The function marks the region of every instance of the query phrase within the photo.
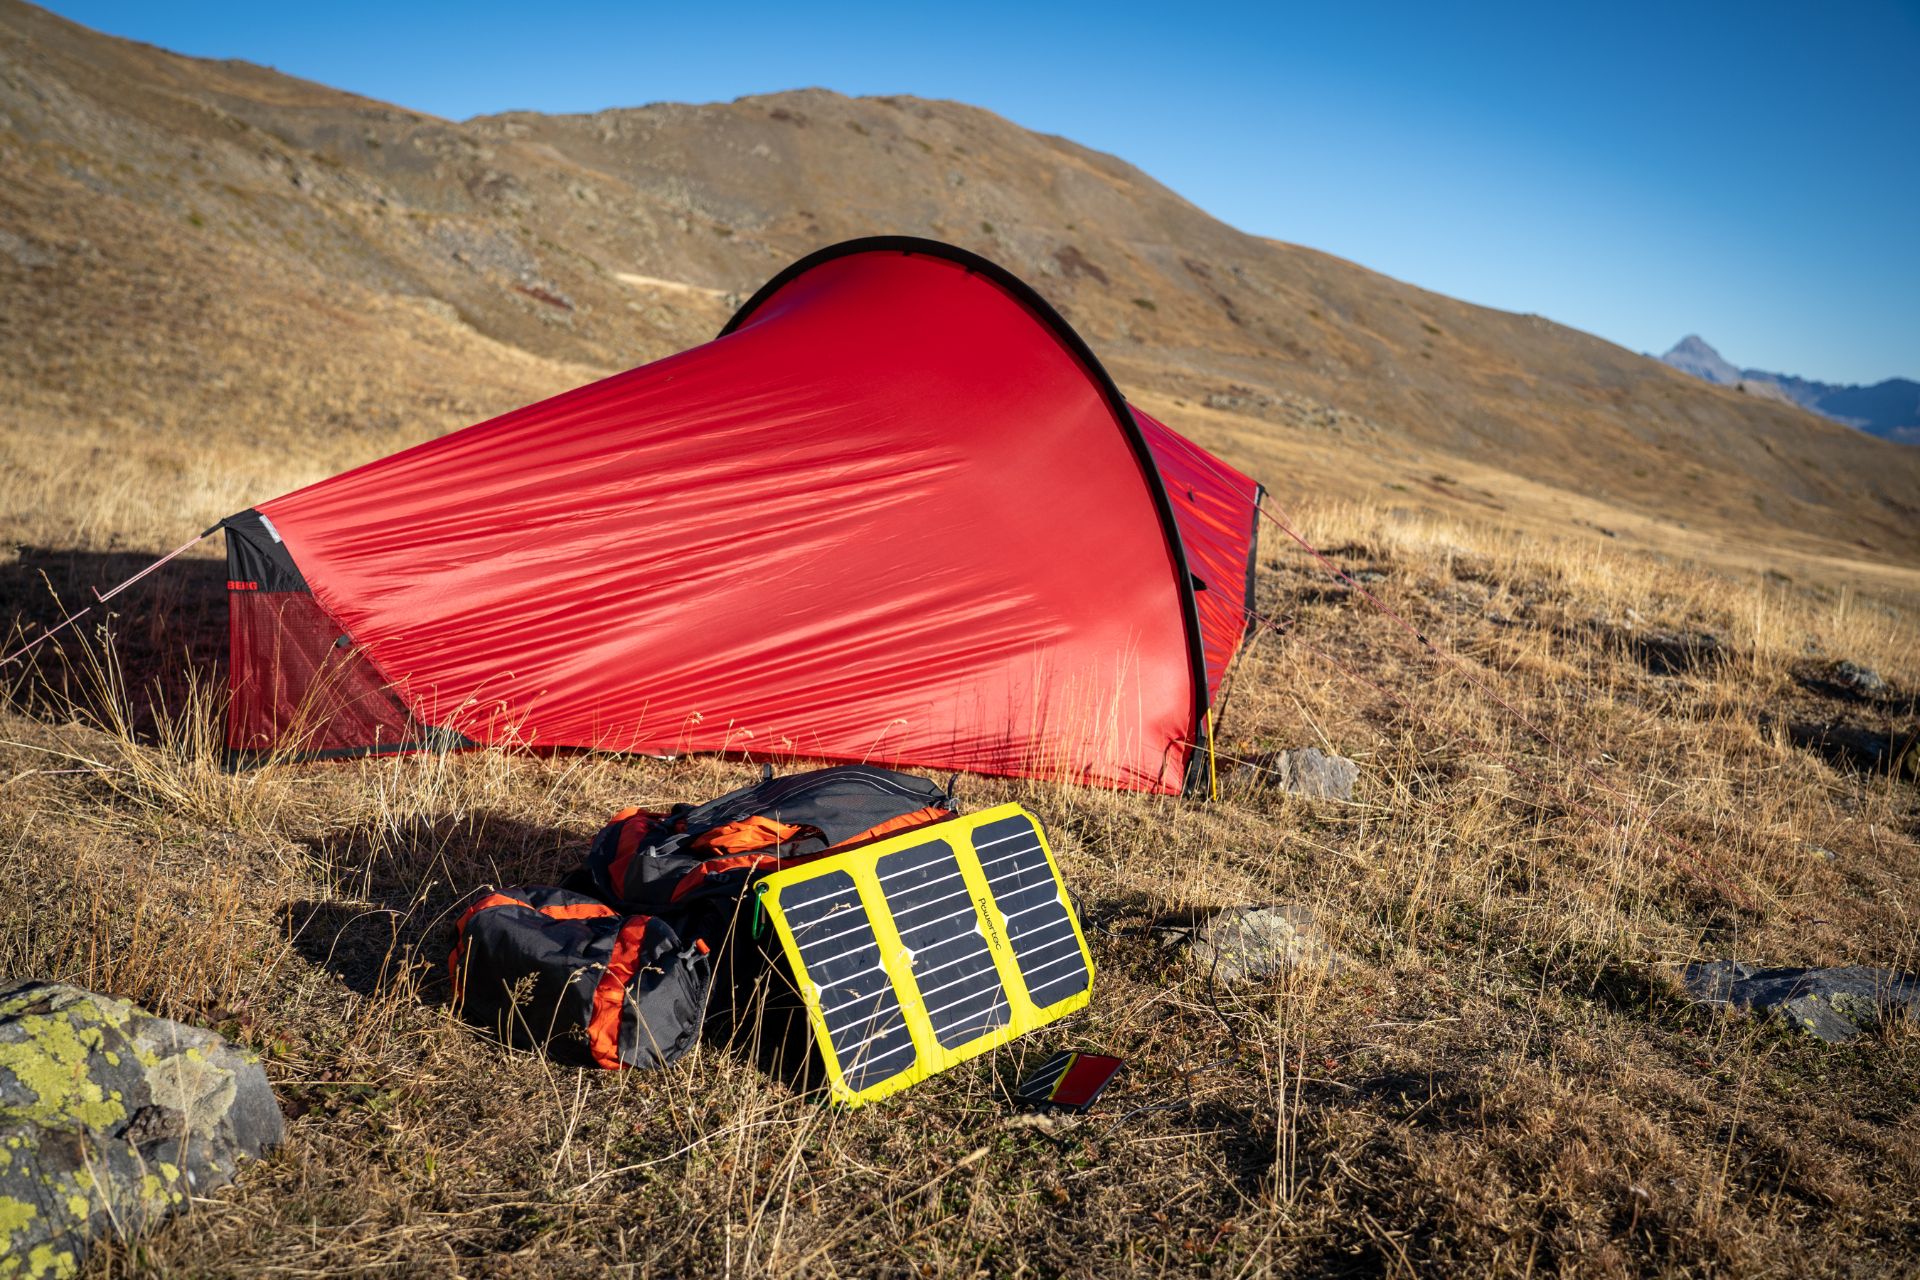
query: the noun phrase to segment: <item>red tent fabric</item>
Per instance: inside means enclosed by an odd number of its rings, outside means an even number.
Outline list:
[[[893,763],[1169,792],[1204,783],[1209,709],[1246,626],[1260,486],[1127,404],[1085,344],[1037,294],[991,262],[935,242],[883,237],[831,247],[795,264],[764,287],[712,342],[383,458],[230,517],[231,750],[320,756],[488,743],[660,753],[708,751]]]

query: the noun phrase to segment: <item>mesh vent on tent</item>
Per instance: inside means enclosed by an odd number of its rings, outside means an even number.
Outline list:
[[[227,745],[234,753],[286,750],[298,755],[376,751],[418,744],[419,734],[408,713],[380,675],[309,593],[233,590],[229,592],[231,679]]]

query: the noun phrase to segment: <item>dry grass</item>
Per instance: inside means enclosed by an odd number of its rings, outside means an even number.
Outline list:
[[[1774,726],[1789,707],[1859,715],[1797,682],[1806,666],[1841,654],[1877,665],[1909,700],[1920,679],[1913,619],[1866,604],[1673,569],[1589,543],[1556,544],[1345,503],[1305,511],[1305,536],[1382,576],[1371,588],[1490,680],[1556,740],[1542,743],[1295,553],[1268,546],[1261,607],[1291,630],[1261,636],[1241,659],[1222,736],[1228,755],[1320,742],[1364,763],[1360,803],[1330,807],[1234,788],[1216,805],[1122,796],[1033,782],[967,781],[970,805],[1018,798],[1045,817],[1091,924],[1100,973],[1092,1008],[1068,1023],[855,1114],[821,1107],[739,1045],[711,1042],[663,1074],[586,1074],[497,1046],[450,1018],[443,967],[451,913],[480,885],[553,879],[612,808],[708,796],[748,775],[745,763],[483,754],[219,773],[214,698],[178,685],[152,713],[109,655],[169,653],[179,633],[66,650],[70,677],[15,681],[0,738],[0,971],[68,979],[212,1025],[260,1049],[293,1122],[287,1151],[142,1244],[105,1255],[101,1271],[573,1274],[1271,1274],[1285,1272],[1894,1272],[1920,1266],[1915,1187],[1920,1186],[1920,1058],[1909,1026],[1836,1050],[1764,1023],[1714,1017],[1677,996],[1669,966],[1694,956],[1914,966],[1917,796],[1909,785],[1840,771],[1786,744]],[[1228,991],[1169,963],[1147,926],[1188,908],[1273,899],[1310,905],[1352,965],[1337,974]],[[1023,1062],[1065,1044],[1121,1053],[1128,1071],[1090,1118],[1044,1124],[1011,1114],[1001,1092]],[[1701,670],[1656,675],[1634,657],[1633,635],[1653,627],[1712,629],[1725,659]]]

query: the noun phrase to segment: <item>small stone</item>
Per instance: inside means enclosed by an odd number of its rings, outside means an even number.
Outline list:
[[[1289,905],[1227,907],[1190,923],[1159,927],[1163,945],[1184,947],[1189,965],[1208,977],[1224,982],[1261,979],[1297,969],[1337,970],[1345,963],[1328,947],[1317,929],[1311,909]]]
[[[25,982],[0,989],[0,1147],[9,1157],[0,1163],[0,1274],[6,1259],[41,1258],[48,1274],[73,1274],[91,1241],[107,1235],[129,1238],[185,1205],[188,1199],[230,1183],[242,1160],[259,1157],[284,1139],[283,1118],[257,1060],[210,1031],[152,1016],[122,1001],[65,985]]]
[[[1705,1003],[1776,1014],[1829,1043],[1845,1043],[1874,1028],[1898,1011],[1920,1017],[1920,979],[1888,970],[1863,967],[1758,969],[1735,960],[1689,963],[1679,970],[1680,981],[1690,994]]]
[[[1357,762],[1309,747],[1271,752],[1242,764],[1235,770],[1234,779],[1242,785],[1272,787],[1292,794],[1314,799],[1352,800],[1360,770]]]
[[[1876,670],[1843,658],[1831,663],[1804,663],[1795,668],[1794,676],[1801,685],[1817,693],[1844,701],[1876,702],[1885,700],[1894,692],[1888,682]]]

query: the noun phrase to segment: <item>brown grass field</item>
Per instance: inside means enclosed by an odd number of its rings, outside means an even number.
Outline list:
[[[1895,1274],[1920,1266],[1920,1042],[1904,1023],[1844,1049],[1687,1003],[1669,973],[1690,957],[1915,967],[1919,800],[1909,783],[1841,770],[1784,742],[1788,714],[1911,719],[1920,659],[1912,613],[1865,595],[1664,562],[1601,537],[1554,540],[1468,521],[1278,488],[1304,534],[1346,567],[1385,575],[1373,588],[1554,737],[1543,743],[1268,529],[1259,601],[1287,631],[1258,635],[1241,659],[1221,737],[1228,754],[1320,743],[1364,764],[1359,803],[1334,806],[1233,789],[1215,804],[1105,794],[1041,782],[964,781],[971,807],[1016,798],[1043,815],[1090,924],[1100,977],[1085,1014],[853,1114],[823,1106],[718,1037],[665,1073],[589,1074],[501,1048],[451,1016],[443,964],[453,913],[479,886],[552,879],[614,807],[706,797],[751,775],[745,762],[473,754],[221,773],[216,694],[222,605],[216,561],[186,560],[99,629],[11,681],[0,731],[0,972],[65,979],[221,1029],[260,1051],[293,1124],[287,1150],[146,1240],[96,1257],[98,1274],[1260,1275],[1284,1273]],[[1347,967],[1231,990],[1169,961],[1148,926],[1187,909],[1271,900],[1310,905]],[[1120,1053],[1128,1068],[1091,1116],[1047,1123],[1014,1114],[1003,1094],[1023,1063],[1065,1045]],[[1878,667],[1901,692],[1889,705],[1841,705],[1797,680],[1842,654]],[[166,486],[91,508],[98,528],[180,527],[204,494]],[[1725,647],[1702,668],[1658,675],[1635,658],[1636,630],[1711,630]],[[138,557],[78,549],[11,567],[71,596]]]

